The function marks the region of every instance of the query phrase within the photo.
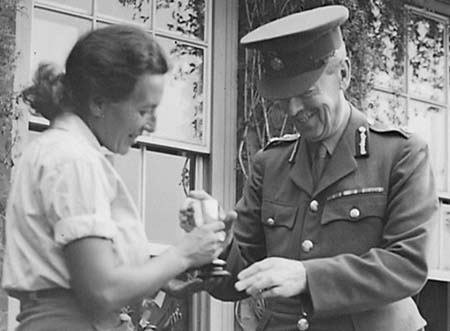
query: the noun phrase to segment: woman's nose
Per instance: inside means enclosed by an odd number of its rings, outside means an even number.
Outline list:
[[[155,126],[156,118],[155,114],[153,112],[148,114],[147,115],[143,124],[143,131],[152,132],[155,130]]]

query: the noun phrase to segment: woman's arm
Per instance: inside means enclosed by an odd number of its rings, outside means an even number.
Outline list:
[[[128,265],[118,264],[114,254],[112,244],[110,240],[97,237],[86,237],[67,244],[64,249],[64,254],[71,278],[71,286],[82,304],[95,314],[103,314],[120,308],[145,295],[156,293],[166,282],[187,269],[211,262],[220,252],[220,240],[223,235],[219,233],[224,229],[224,225],[221,221],[204,225],[195,229],[190,233],[185,235],[184,239],[177,245],[170,248],[162,254],[141,265]]]

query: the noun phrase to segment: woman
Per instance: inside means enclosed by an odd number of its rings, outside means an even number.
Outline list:
[[[105,156],[105,152],[125,154],[143,130],[154,131],[156,110],[163,92],[165,75],[169,70],[167,61],[161,47],[145,32],[132,26],[111,26],[88,33],[77,42],[68,57],[64,74],[57,74],[51,65],[40,65],[33,85],[24,91],[24,99],[37,111],[50,120],[51,126],[28,146],[16,167],[7,207],[6,244],[3,285],[10,295],[17,297],[21,304],[18,330],[84,330],[117,330],[121,325],[119,314],[120,308],[147,295],[155,294],[169,280],[188,269],[211,262],[219,254],[224,225],[221,221],[198,227],[185,236],[183,240],[158,257],[149,259],[147,253],[147,239],[136,208],[121,179]]]

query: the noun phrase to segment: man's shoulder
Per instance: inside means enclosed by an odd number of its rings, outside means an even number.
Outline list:
[[[369,129],[372,133],[370,139],[372,147],[376,145],[383,150],[402,151],[417,151],[421,149],[426,148],[428,144],[425,139],[418,134],[411,131],[407,128],[402,126],[398,126],[378,121],[369,121]]]
[[[408,129],[404,127],[382,122],[378,120],[373,119],[369,119],[368,122],[370,131],[371,131],[377,134],[383,135],[387,135],[400,137],[406,139],[410,139],[412,135],[412,134]]]
[[[267,143],[263,149],[264,151],[278,147],[287,147],[291,145],[296,143],[300,138],[300,134],[296,133],[294,134],[286,134],[280,137],[271,138],[268,143]]]

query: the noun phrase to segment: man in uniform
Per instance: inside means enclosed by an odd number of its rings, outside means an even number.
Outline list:
[[[346,100],[344,94],[350,82],[351,71],[340,29],[348,16],[348,10],[342,6],[327,6],[287,16],[260,27],[241,39],[243,46],[260,50],[264,61],[264,74],[259,84],[260,93],[267,98],[280,100],[300,135],[275,141],[257,153],[253,161],[253,170],[236,209],[238,216],[233,225],[233,240],[222,256],[227,256],[228,269],[235,275],[209,291],[213,296],[225,300],[235,300],[247,295],[265,298],[267,307],[257,330],[366,331],[420,331],[426,324],[411,297],[419,292],[427,279],[427,249],[437,203],[426,144],[415,135],[393,128],[370,122],[365,115]],[[202,200],[202,194],[193,192],[192,196]]]

